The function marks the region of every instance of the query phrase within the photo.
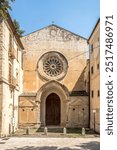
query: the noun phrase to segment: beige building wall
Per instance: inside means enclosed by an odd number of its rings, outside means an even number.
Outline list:
[[[90,51],[90,126],[92,130],[93,128],[96,132],[100,132],[100,24],[99,19],[89,39]]]
[[[67,87],[69,91],[76,90],[80,90],[80,87],[76,86],[75,88],[75,85],[82,72],[86,65],[87,53],[85,53],[87,50],[87,40],[79,36],[73,34],[63,29],[59,29],[58,27],[54,26],[50,26],[48,27],[28,35],[22,38],[22,41],[25,48],[25,53],[23,59],[24,79],[24,84],[23,88],[25,92],[31,91],[36,93],[38,89],[47,82],[38,77],[37,70],[37,64],[39,60],[39,59],[43,54],[47,52],[54,51],[58,52],[64,55],[68,62],[68,70],[66,75],[63,79],[59,81],[62,85],[64,83]],[[73,80],[71,81],[73,82],[69,82],[69,79]]]
[[[9,15],[8,16],[7,20],[1,19],[0,26],[0,136],[5,136],[17,130],[18,126],[18,97],[19,95],[22,91],[22,75],[23,77],[22,65],[21,61],[22,57],[22,49],[23,47],[18,36],[16,35],[13,24]]]
[[[62,126],[66,126],[79,127],[84,126],[88,127],[89,123],[89,106],[88,108],[89,103],[88,94],[86,93],[86,89],[84,81],[84,76],[85,68],[87,64],[87,40],[84,38],[69,31],[55,25],[51,25],[30,34],[26,36],[22,37],[22,42],[24,46],[24,50],[25,52],[23,56],[23,69],[24,73],[23,78],[23,92],[20,98],[20,104],[21,104],[19,109],[23,111],[22,107],[26,105],[31,105],[27,103],[27,99],[31,101],[30,97],[35,95],[35,99],[36,100],[32,99],[37,106],[39,111],[37,113],[37,123],[41,125],[46,125],[46,99],[51,93],[55,93],[59,96],[61,104],[61,108],[60,115],[61,113],[60,124]],[[54,77],[47,77],[43,71],[43,67],[41,60],[45,59],[44,56],[48,58],[49,56],[53,56],[55,53],[59,59],[60,58],[64,65],[62,74],[64,74],[64,76],[60,78]],[[22,122],[22,116],[19,117],[19,123],[23,125]],[[81,119],[83,115],[85,122]],[[26,104],[23,104],[24,98],[25,100]]]

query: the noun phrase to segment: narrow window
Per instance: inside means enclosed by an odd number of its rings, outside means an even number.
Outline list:
[[[97,69],[99,69],[99,64],[97,64]]]
[[[91,44],[91,52],[93,52],[93,44]]]
[[[100,97],[100,90],[97,91],[97,96]]]
[[[92,89],[91,93],[92,99],[94,96],[94,91]]]
[[[19,76],[17,68],[16,70],[16,85],[18,85],[19,81]]]
[[[94,70],[93,69],[93,65],[91,68],[91,74],[93,74]]]
[[[85,81],[85,88],[86,86],[86,79]]]

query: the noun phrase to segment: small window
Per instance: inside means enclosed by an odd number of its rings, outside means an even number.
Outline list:
[[[86,79],[85,81],[85,88],[86,86]]]
[[[100,40],[99,36],[97,39],[98,43]]]
[[[100,64],[97,64],[97,68],[98,70],[100,66],[98,65]]]
[[[92,89],[91,93],[92,99],[94,96],[94,91]]]
[[[91,74],[93,74],[94,70],[93,69],[93,65],[91,68]]]
[[[91,46],[91,52],[93,52],[93,43]]]
[[[12,99],[13,94],[12,90],[10,90],[10,93]]]
[[[100,97],[100,90],[97,91],[97,96]]]

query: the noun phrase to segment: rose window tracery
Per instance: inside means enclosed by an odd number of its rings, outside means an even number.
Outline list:
[[[44,72],[48,75],[52,77],[57,76],[61,74],[63,70],[63,64],[60,59],[54,56],[52,57],[46,58],[48,59],[44,62],[43,66]]]
[[[60,53],[53,51],[49,52],[48,52],[42,55],[40,58],[38,62],[38,71],[39,75],[41,75],[44,79],[49,80],[59,80],[63,78],[66,74],[67,72],[68,64],[66,58]]]

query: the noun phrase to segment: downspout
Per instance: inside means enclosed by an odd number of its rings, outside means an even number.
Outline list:
[[[14,86],[13,88],[13,104],[12,117],[12,134],[14,134],[14,127],[15,123],[14,112],[14,94],[15,96],[14,90]]]
[[[91,94],[90,89],[91,82],[90,78],[91,80],[90,75],[90,44],[89,47],[89,128],[90,126],[90,117],[91,119],[90,114],[90,107],[91,109],[90,104],[90,92]],[[89,45],[89,42],[88,43]]]

